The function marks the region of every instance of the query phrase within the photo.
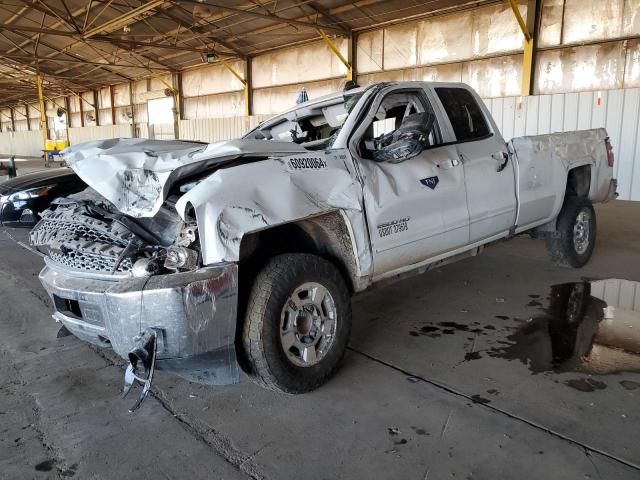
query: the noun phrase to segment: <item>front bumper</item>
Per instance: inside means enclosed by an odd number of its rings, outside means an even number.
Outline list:
[[[216,384],[236,383],[240,376],[234,348],[236,327],[237,299],[237,265],[231,264],[203,268],[195,271],[139,278],[106,275],[98,276],[63,269],[47,259],[47,264],[38,277],[55,305],[54,319],[60,322],[78,338],[102,347],[111,347],[124,359],[134,347],[136,336],[150,328],[158,332],[158,347],[157,352],[158,368],[172,370],[193,381]]]

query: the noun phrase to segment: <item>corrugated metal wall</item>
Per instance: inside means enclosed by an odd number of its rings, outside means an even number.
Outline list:
[[[593,282],[591,285],[591,295],[604,300],[609,306],[613,306],[619,309],[634,311],[640,311],[640,288],[638,282],[634,282],[625,280],[613,279]]]
[[[615,152],[615,175],[618,180],[618,191],[622,200],[631,200],[640,201],[640,151],[638,138],[640,134],[640,88],[571,93],[523,97],[509,97],[486,99],[485,101],[506,141],[516,136],[531,135],[605,127],[609,133]]]

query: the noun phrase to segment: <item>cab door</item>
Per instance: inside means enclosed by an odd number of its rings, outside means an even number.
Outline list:
[[[435,86],[434,91],[455,135],[455,144],[464,169],[469,216],[469,241],[473,243],[498,235],[506,235],[515,224],[517,209],[517,202],[514,166],[505,143],[488,113],[475,93],[457,84],[456,86]]]
[[[415,157],[396,163],[375,161],[362,155],[355,155],[363,182],[364,198],[368,224],[373,253],[374,276],[378,277],[392,271],[405,270],[430,258],[467,244],[469,240],[467,201],[465,191],[465,173],[455,145],[446,145],[443,134],[436,120],[429,138],[429,146]],[[395,116],[409,110],[403,102],[413,102],[426,112],[434,112],[424,89],[400,89],[388,88],[372,106],[370,114],[355,134],[361,149],[371,145],[372,138],[390,132],[384,130],[385,126],[392,131],[403,121]]]

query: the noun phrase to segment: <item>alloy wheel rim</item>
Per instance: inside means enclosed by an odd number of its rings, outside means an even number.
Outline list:
[[[576,219],[573,229],[573,241],[576,252],[581,255],[587,251],[590,241],[590,226],[591,214],[586,210],[581,210]]]
[[[326,287],[316,282],[307,282],[296,288],[287,299],[282,309],[280,323],[280,339],[282,347],[287,357],[294,365],[302,367],[310,367],[316,365],[323,359],[334,344],[338,318],[334,299]]]

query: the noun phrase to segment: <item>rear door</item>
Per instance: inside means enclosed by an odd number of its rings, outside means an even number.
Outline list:
[[[514,226],[517,212],[517,203],[514,166],[509,156],[506,145],[480,98],[472,91],[460,85],[454,86],[436,86],[434,90],[452,130],[455,137],[455,144],[464,168],[469,219],[470,244],[500,234],[506,234]]]

